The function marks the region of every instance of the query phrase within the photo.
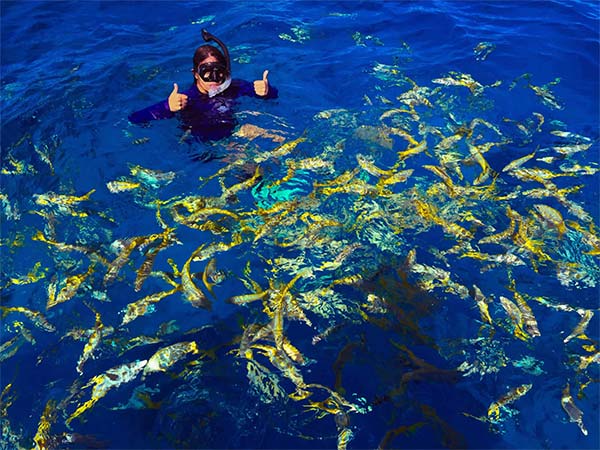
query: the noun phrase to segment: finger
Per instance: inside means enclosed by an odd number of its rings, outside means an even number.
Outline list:
[[[178,87],[177,83],[174,83],[173,86],[173,90],[170,95],[177,94],[178,92]]]
[[[256,94],[260,95],[264,95],[264,94],[266,90],[265,82],[261,80],[256,80],[254,83],[254,89]]]
[[[268,82],[267,78],[269,71],[270,70],[265,70],[263,73],[263,74],[262,78],[264,82]]]

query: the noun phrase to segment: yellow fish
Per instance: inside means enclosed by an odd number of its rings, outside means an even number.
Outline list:
[[[63,206],[69,206],[88,200],[91,194],[95,192],[94,188],[84,195],[79,197],[67,195],[57,194],[53,192],[49,192],[44,194],[34,194],[34,198],[37,205],[44,206],[54,205]]]
[[[536,153],[536,151],[515,160],[506,165],[502,170],[502,172],[505,172],[510,171],[519,167],[534,157]]]
[[[500,408],[509,404],[513,402],[526,394],[531,388],[533,384],[524,384],[512,389],[496,401],[491,404],[490,405],[487,412],[487,417],[490,422],[495,423],[500,420]]]
[[[547,205],[543,204],[535,204],[534,207],[536,212],[537,212],[543,223],[557,230],[560,238],[567,230],[563,218],[559,211]]]
[[[116,193],[133,190],[138,188],[142,185],[138,182],[136,182],[121,180],[111,181],[106,183],[108,190],[112,193]]]
[[[568,382],[562,392],[561,401],[561,405],[564,410],[568,415],[571,422],[575,422],[579,427],[582,433],[587,436],[588,432],[583,423],[583,412],[576,406],[570,393],[570,387]]]
[[[210,301],[206,296],[194,283],[190,271],[190,264],[194,257],[200,253],[204,247],[204,245],[202,245],[195,250],[186,262],[185,262],[181,272],[181,284],[185,298],[195,307],[203,308],[208,310],[212,309],[212,305]]]

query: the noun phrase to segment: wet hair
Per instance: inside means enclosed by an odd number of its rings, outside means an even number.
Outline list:
[[[194,73],[197,69],[199,64],[204,60],[210,56],[212,56],[220,63],[224,66],[228,66],[225,57],[217,47],[210,45],[202,45],[196,49],[193,59],[193,67]]]

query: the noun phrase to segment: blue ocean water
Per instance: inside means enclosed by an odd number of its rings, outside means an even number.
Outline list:
[[[600,6],[594,1],[236,2],[1,2],[1,257],[2,317],[0,359],[2,448],[600,448],[598,348],[600,184],[599,180]],[[168,97],[174,82],[185,88],[191,81],[191,59],[204,27],[228,44],[234,76],[252,81],[269,69],[269,81],[280,90],[278,100],[239,99],[236,133],[216,143],[189,139],[174,118],[138,127],[127,122],[128,114]],[[192,296],[203,295],[212,303],[211,311],[193,306]],[[235,295],[255,294],[255,301],[238,306]],[[139,287],[143,264],[152,263],[152,271]],[[131,305],[150,297],[145,314]],[[536,320],[540,336],[531,331],[531,316]],[[404,180],[391,178],[406,169]],[[126,322],[127,311],[139,314]]]

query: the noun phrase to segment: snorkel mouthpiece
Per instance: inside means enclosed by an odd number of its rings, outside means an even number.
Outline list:
[[[207,92],[208,97],[211,98],[219,94],[224,91],[230,86],[231,82],[231,78],[229,75],[226,80],[218,86],[216,88],[212,89]]]

